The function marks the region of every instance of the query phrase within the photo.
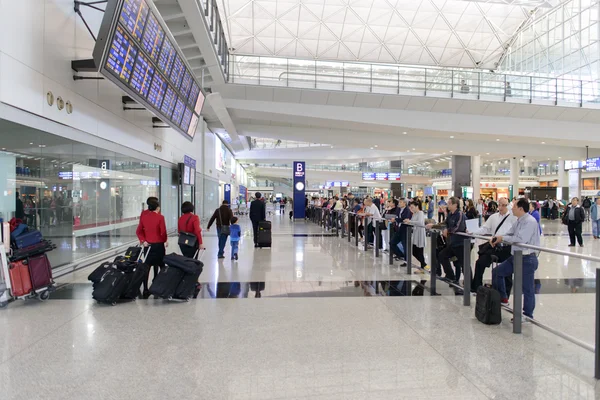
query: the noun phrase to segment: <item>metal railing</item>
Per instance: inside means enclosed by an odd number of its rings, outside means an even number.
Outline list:
[[[229,49],[226,38],[217,4],[217,0],[197,0],[200,7],[204,12],[209,31],[212,35],[211,40],[216,52],[225,76],[225,80],[229,81],[229,70],[230,66],[229,57]]]
[[[600,263],[600,257],[580,254],[510,241],[503,241],[504,244],[521,248],[513,251],[514,281],[513,279],[514,301],[514,307],[503,306],[503,308],[513,314],[513,333],[520,334],[522,330],[522,322],[523,318],[535,325],[556,335],[584,349],[594,353],[595,361],[595,378],[600,380],[600,268],[596,268],[595,304],[595,344],[592,345],[558,330],[522,313],[523,301],[523,249],[549,253],[562,256]],[[463,291],[463,306],[471,306],[471,289],[472,275],[471,267],[472,239],[478,239],[489,240],[493,237],[466,233],[456,233],[464,238],[462,271],[464,276],[464,285],[460,286],[457,282],[451,282],[438,276],[436,270],[438,263],[436,250],[440,231],[436,229],[431,229],[424,225],[400,222],[407,228],[404,252],[408,275],[412,274],[412,232],[414,228],[428,229],[428,233],[430,237],[430,271],[417,267],[430,275],[430,295],[437,296],[437,280],[439,279],[457,289]],[[354,233],[355,247],[359,247],[358,219],[362,219],[364,228],[368,226],[373,219],[367,216],[346,211],[333,212],[327,209],[311,206],[312,212],[310,219],[326,228],[336,226],[341,233],[342,239],[347,233],[347,241],[351,243],[351,233]],[[393,266],[394,258],[394,252],[391,248],[394,222],[381,218],[376,221],[386,222],[388,229],[388,264]],[[380,257],[381,226],[378,222],[374,228],[374,249],[375,257]],[[369,249],[368,241],[365,237],[364,246],[364,252]],[[345,226],[345,215],[348,215],[348,227]],[[349,231],[353,226],[353,232]]]
[[[504,74],[475,70],[362,63],[321,61],[238,55],[231,55],[229,83],[359,92],[424,96],[481,100],[509,101],[514,102],[558,105],[562,103],[576,104],[580,107],[597,108],[596,104],[600,103],[600,83],[596,81],[586,81],[561,78]]]

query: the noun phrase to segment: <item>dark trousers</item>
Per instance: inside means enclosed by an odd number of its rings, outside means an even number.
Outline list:
[[[252,220],[253,231],[253,235],[254,243],[257,244],[258,242],[258,233],[259,221]]]
[[[153,267],[154,275],[154,279],[157,275],[160,268],[164,267],[165,245],[164,243],[151,243],[150,248],[146,260],[146,264]],[[147,291],[149,286],[148,284],[150,272],[149,270],[148,273],[143,283],[144,291]]]
[[[399,243],[403,242],[401,233],[398,229],[393,235],[390,241],[390,246],[391,250],[396,256],[400,258],[404,258],[405,256],[404,252],[400,251],[401,250],[397,247]],[[404,247],[405,243],[403,243]]]
[[[369,244],[371,244],[375,245],[375,227],[373,227],[372,223],[369,223],[368,227],[367,228],[367,239]],[[380,250],[382,247],[382,238],[381,229],[378,236],[379,246]]]
[[[580,222],[570,221],[569,219],[568,224],[568,231],[570,239],[570,243],[572,246],[575,245],[575,238],[577,238],[577,241],[581,247],[583,245],[582,232],[582,223]]]
[[[475,267],[475,271],[472,282],[471,289],[473,292],[477,292],[478,287],[483,285],[483,277],[486,268],[490,267],[492,263],[492,255],[497,256],[499,264],[504,261],[510,257],[511,253],[511,246],[500,246],[499,249],[492,253],[480,254],[476,262]],[[512,288],[512,278],[510,282],[506,282],[507,293],[510,293],[510,288]]]
[[[217,228],[218,238],[218,246],[219,248],[218,253],[218,257],[223,257],[224,255],[224,251],[227,241],[227,239],[229,235],[221,233],[221,228],[219,227]]]
[[[454,246],[449,245],[442,250],[439,254],[438,262],[442,265],[445,275],[448,280],[457,282],[460,279],[464,257],[463,244]],[[453,271],[450,261],[454,256],[458,259],[454,262],[454,266],[456,271]]]
[[[199,248],[199,246],[198,245],[194,246],[182,245],[180,244],[179,246],[183,256],[190,258],[194,258]]]
[[[524,301],[523,302],[523,313],[527,316],[533,318],[533,313],[535,306],[535,283],[534,274],[538,267],[538,260],[536,256],[532,254],[523,256],[522,266],[523,292]],[[493,270],[492,279],[493,285],[500,293],[502,298],[508,298],[509,293],[508,288],[505,288],[505,281],[504,277],[512,277],[514,270],[513,257],[511,256],[497,267]]]
[[[425,268],[426,264],[424,256],[424,248],[418,247],[414,244],[412,247],[412,252],[414,257],[419,261],[421,268]]]
[[[443,222],[445,219],[445,214],[442,212],[438,212],[438,222]]]

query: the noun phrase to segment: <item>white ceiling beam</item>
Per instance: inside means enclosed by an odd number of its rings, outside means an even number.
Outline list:
[[[207,101],[221,123],[230,137],[232,141],[231,145],[235,151],[249,150],[249,146],[246,139],[239,136],[234,123],[226,108],[220,93],[212,93],[207,96]]]

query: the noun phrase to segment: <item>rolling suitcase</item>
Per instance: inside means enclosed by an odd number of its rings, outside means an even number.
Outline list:
[[[259,221],[258,234],[257,243],[260,248],[267,247],[271,247],[272,243],[271,226],[271,221]]]
[[[34,290],[42,289],[43,288],[47,288],[53,285],[51,266],[46,254],[46,253],[31,257],[30,256],[27,260],[28,265],[31,278],[31,282]]]
[[[195,293],[199,277],[202,271],[202,266],[200,266],[195,273],[185,273],[175,291],[173,298],[184,300],[188,301],[196,295]]]
[[[502,322],[500,293],[495,289],[484,286],[480,286],[477,290],[475,313],[476,318],[481,322],[488,325],[496,325]]]
[[[43,239],[41,232],[36,230],[32,230],[22,234],[14,238],[15,245],[17,249],[21,249],[27,247],[35,245],[41,242]]]
[[[116,305],[117,301],[124,292],[129,283],[128,274],[111,266],[106,269],[100,280],[93,284],[93,288],[92,297],[97,301],[101,303]]]
[[[165,266],[154,279],[149,289],[151,294],[157,297],[169,300],[173,299],[178,288],[185,274],[185,272],[179,268],[175,267]]]
[[[130,252],[131,248],[128,249],[125,256],[115,260],[115,264],[116,268],[128,274],[129,284],[121,296],[122,299],[134,299],[140,296],[140,288],[148,275],[151,267],[144,263],[149,252],[149,247],[147,252],[143,253],[141,247],[138,247],[139,251]],[[135,259],[128,258],[128,254],[131,256],[136,255]]]
[[[19,249],[13,250],[11,257],[10,256],[11,261],[17,261],[25,259],[45,253],[52,250],[56,248],[50,241],[44,240],[37,244]]]
[[[9,272],[12,290],[12,297],[18,297],[28,295],[33,289],[30,275],[29,268],[24,261],[16,261],[18,262],[11,263],[10,266]]]

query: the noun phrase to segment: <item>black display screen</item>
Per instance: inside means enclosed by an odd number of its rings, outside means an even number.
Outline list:
[[[185,110],[185,106],[184,102],[181,98],[177,98],[177,101],[173,112],[172,121],[179,126],[183,115]]]
[[[111,44],[106,64],[106,68],[118,77],[123,82],[128,83],[132,74],[136,57],[139,51],[137,46],[132,41],[130,37],[125,32],[123,28],[117,26],[115,33],[113,42]]]
[[[147,98],[150,87],[154,73],[154,67],[149,62],[143,54],[140,51],[137,56],[133,73],[132,77],[129,84],[132,89],[133,89],[144,98]]]
[[[165,36],[165,34],[158,21],[154,15],[151,13],[147,21],[142,42],[142,47],[154,62],[158,61],[160,53],[161,45]]]
[[[164,98],[167,85],[166,81],[162,77],[159,73],[155,73],[150,89],[148,96],[148,102],[157,109],[160,109],[162,102],[163,98]]]
[[[125,92],[132,98],[173,128],[189,138],[193,138],[200,119],[200,114],[205,99],[201,86],[162,17],[151,0],[108,0],[94,51],[94,60],[100,67],[99,72]]]
[[[181,129],[187,132],[188,129],[191,121],[192,115],[192,111],[188,108],[186,107],[184,112],[182,120],[180,125]]]
[[[144,0],[124,0],[122,9],[120,15],[119,21],[139,43],[141,42],[145,24],[150,9]]]

